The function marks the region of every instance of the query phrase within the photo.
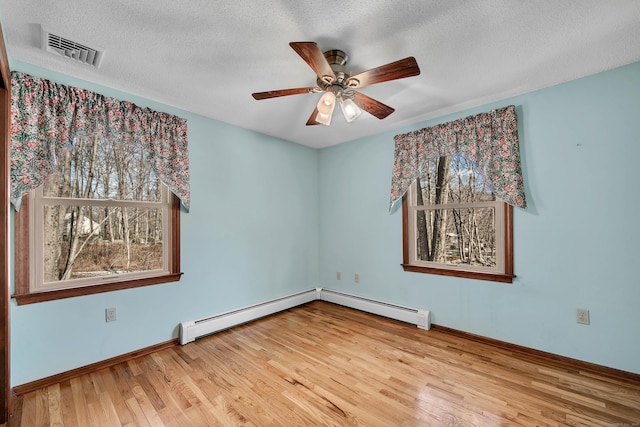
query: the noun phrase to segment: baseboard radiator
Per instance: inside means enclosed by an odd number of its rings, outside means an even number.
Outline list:
[[[416,325],[420,329],[430,330],[430,312],[426,310],[421,310],[379,301],[340,292],[325,289],[321,289],[320,299],[326,301],[363,311],[385,317]]]
[[[182,322],[179,328],[179,336],[180,344],[184,345],[198,338],[208,335],[279,312],[300,305],[319,299],[318,298],[316,289],[306,291],[239,309],[192,321]]]
[[[316,300],[321,300],[352,308],[412,324],[424,330],[430,329],[430,312],[426,310],[421,310],[397,305],[321,288],[316,288],[254,305],[200,319],[183,322],[179,325],[179,338],[180,344],[184,345],[198,338],[208,335],[248,322]]]

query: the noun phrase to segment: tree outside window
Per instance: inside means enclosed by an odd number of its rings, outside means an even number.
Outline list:
[[[474,164],[463,156],[456,155],[441,157],[428,161],[407,194],[403,203],[404,235],[404,254],[403,267],[409,271],[509,282],[513,279],[512,260],[511,207],[498,200]]]

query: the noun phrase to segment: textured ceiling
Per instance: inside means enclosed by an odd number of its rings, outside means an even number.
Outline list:
[[[0,0],[0,8],[10,60],[19,60],[290,141],[317,148],[333,145],[635,62],[640,61],[640,0],[439,0],[264,1],[158,0],[56,0]],[[315,74],[287,44],[292,41],[315,41],[324,50],[341,49],[349,55],[348,70],[352,74],[413,55],[421,68],[421,75],[366,87],[361,92],[396,109],[389,117],[381,121],[366,113],[349,125],[337,111],[330,126],[304,126],[320,95],[307,94],[257,101],[250,96],[254,92],[315,85]],[[96,69],[44,51],[40,47],[40,26],[55,34],[105,51],[101,67]]]

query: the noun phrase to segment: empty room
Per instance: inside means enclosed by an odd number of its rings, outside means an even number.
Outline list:
[[[640,2],[633,0],[323,1],[80,1],[0,0],[0,87],[2,282],[0,328],[0,426],[636,426],[640,425],[640,275],[634,270],[640,256],[638,165],[640,153]]]

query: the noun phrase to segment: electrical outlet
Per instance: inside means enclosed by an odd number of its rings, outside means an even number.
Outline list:
[[[110,322],[115,321],[117,320],[116,309],[115,307],[111,307],[113,308],[109,308],[105,309],[105,312],[106,322]]]
[[[360,278],[359,274],[356,273],[354,276],[354,281],[355,283],[359,283],[360,282]]]
[[[577,309],[576,312],[576,322],[580,324],[589,325],[590,321],[589,310],[585,309]]]
[[[336,272],[336,278],[337,280],[341,280],[341,272]]]

